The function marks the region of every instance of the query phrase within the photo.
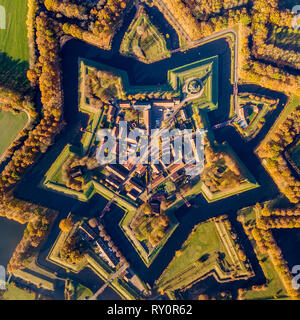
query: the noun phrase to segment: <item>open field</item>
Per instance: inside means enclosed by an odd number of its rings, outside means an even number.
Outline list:
[[[70,281],[66,281],[66,288],[68,291],[70,300],[85,300],[91,297],[93,294],[91,290],[80,283],[76,281],[72,280],[68,280]]]
[[[233,240],[230,233],[222,220],[215,221],[211,219],[196,226],[180,250],[175,253],[175,256],[167,268],[157,282],[159,289],[165,291],[172,291],[186,288],[197,282],[209,274],[213,274],[218,281],[223,282],[231,281],[238,278],[247,278],[253,274],[247,270],[245,265],[240,259]]]
[[[33,293],[29,293],[21,289],[16,287],[11,284],[10,283],[7,287],[7,290],[4,292],[3,296],[3,300],[35,300],[35,294]]]
[[[76,292],[75,297],[76,300],[85,300],[87,298],[91,297],[93,294],[91,290],[81,284],[78,284],[76,288]]]
[[[244,129],[240,128],[238,124],[234,123],[237,127],[238,131],[243,135],[244,135],[246,139],[251,139],[255,137],[259,132],[263,125],[265,121],[265,117],[275,109],[277,104],[273,102],[273,104],[268,101],[264,101],[258,100],[258,101],[254,98],[250,98],[248,93],[243,93],[238,96],[238,101],[239,105],[245,108],[258,108],[259,110],[257,114],[253,111],[251,115],[249,115],[248,120],[248,126]]]
[[[40,288],[40,287],[46,290],[53,291],[55,290],[54,281],[50,281],[43,278],[42,275],[35,275],[31,273],[30,274],[30,270],[18,270],[13,273],[15,277],[22,279],[27,282],[29,282],[33,284],[38,288]]]
[[[86,59],[79,59],[79,69],[81,73],[80,76],[81,78],[84,71],[84,65],[87,71],[90,68],[95,68],[99,70],[108,71],[112,72],[115,75],[121,79],[118,86],[118,94],[116,98],[121,99],[124,93],[133,95],[137,93],[149,93],[157,91],[160,87],[160,91],[174,91],[170,84],[163,84],[159,86],[157,85],[153,85],[137,86],[131,85],[126,71],[119,69],[103,64]],[[82,95],[82,92],[79,93]]]
[[[244,164],[238,157],[237,155],[232,149],[229,144],[226,143],[218,146],[220,152],[224,152],[230,155],[234,159],[238,166],[244,179],[244,181],[235,187],[232,187],[222,191],[212,192],[206,187],[204,183],[201,179],[192,185],[192,187],[184,191],[184,195],[187,200],[191,199],[202,193],[207,202],[212,202],[220,200],[259,187],[259,184],[255,180],[253,176]],[[181,198],[177,198],[168,208],[167,211],[168,213],[173,212],[184,204],[183,200]]]
[[[26,113],[22,112],[15,114],[9,111],[1,111],[1,108],[0,111],[0,129],[1,127],[0,136],[0,159],[2,158],[1,157],[5,151],[18,135],[19,131],[23,129],[26,124],[28,120]]]
[[[19,60],[21,62],[28,61],[29,57],[27,38],[26,20],[27,6],[27,0],[0,0],[0,5],[6,9],[6,30],[0,30],[0,52],[4,52],[10,57],[15,60]]]
[[[0,85],[7,87],[13,88],[19,91],[24,92],[28,90],[30,86],[26,74],[28,67],[29,54],[26,23],[27,11],[27,0],[0,0],[0,6],[4,7],[6,11],[6,30],[0,30]]]
[[[129,28],[124,37],[121,45],[120,52],[124,55],[137,58],[137,59],[147,63],[152,63],[159,60],[169,57],[170,53],[167,47],[166,41],[164,37],[151,22],[147,14],[141,9],[138,13],[136,18],[129,27]]]

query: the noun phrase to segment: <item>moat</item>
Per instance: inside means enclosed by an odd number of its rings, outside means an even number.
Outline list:
[[[15,195],[20,198],[52,208],[61,212],[52,232],[43,248],[39,257],[39,263],[58,273],[63,276],[66,272],[45,260],[59,232],[58,222],[70,212],[84,216],[92,215],[96,211],[101,211],[108,201],[96,194],[88,203],[83,203],[73,198],[43,188],[41,182],[46,172],[61,152],[67,143],[78,144],[81,136],[80,128],[85,125],[86,117],[78,111],[78,59],[83,58],[111,66],[126,71],[131,85],[160,85],[166,83],[167,75],[167,70],[202,59],[217,55],[219,59],[219,108],[208,114],[211,125],[228,120],[230,109],[230,96],[234,90],[230,82],[231,70],[231,50],[225,38],[219,39],[189,50],[185,52],[175,52],[170,58],[148,65],[127,57],[120,55],[118,49],[123,33],[119,32],[114,40],[111,51],[105,51],[77,40],[71,40],[65,43],[61,51],[62,61],[64,97],[64,113],[67,124],[54,145],[41,157],[39,161],[27,174],[16,190]],[[286,100],[285,96],[264,89],[264,93],[271,93],[280,99],[280,104],[266,123],[257,137],[249,142],[244,141],[232,126],[226,127],[215,132],[216,139],[219,143],[226,140],[257,181],[260,187],[216,202],[208,203],[201,194],[192,201],[192,208],[182,207],[175,212],[180,224],[150,267],[147,268],[118,225],[124,213],[116,206],[105,216],[104,221],[108,232],[116,244],[124,254],[140,278],[152,285],[173,258],[175,251],[179,250],[191,231],[194,225],[211,217],[227,214],[239,235],[255,271],[257,280],[263,277],[262,273],[249,241],[236,221],[236,212],[241,208],[271,199],[279,194],[277,187],[262,166],[254,151],[259,142],[267,132],[282,109]],[[101,281],[89,272],[84,271],[77,276],[83,284],[90,285],[94,283],[101,286]],[[256,91],[261,89],[251,86],[242,86],[242,91],[249,89]],[[115,298],[115,294],[111,292],[106,298]],[[123,29],[127,30],[128,22],[125,22]],[[177,40],[172,38],[172,43],[176,45]]]

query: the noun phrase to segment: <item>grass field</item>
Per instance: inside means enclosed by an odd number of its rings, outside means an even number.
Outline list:
[[[28,45],[26,21],[27,15],[27,0],[0,0],[0,6],[4,6],[6,13],[6,30],[0,30],[0,85],[12,88],[18,91],[25,92],[30,88],[29,82],[26,76],[26,72],[28,68],[29,52]]]
[[[1,127],[0,136],[0,158],[11,143],[17,136],[20,130],[22,130],[26,124],[27,120],[28,120],[27,115],[23,112],[16,114],[11,113],[13,112],[1,111],[0,112],[0,129]],[[5,128],[4,130],[2,129]]]
[[[21,60],[19,62],[28,61],[29,57],[27,38],[26,18],[27,8],[27,0],[0,0],[0,5],[6,9],[6,30],[0,30],[0,51],[7,53],[7,55],[15,60]]]
[[[66,288],[69,290],[70,294],[70,299],[73,300],[85,300],[89,298],[93,295],[93,292],[91,290],[80,283],[74,280],[71,280],[66,283]]]
[[[3,295],[3,300],[35,300],[35,294],[26,292],[23,290],[14,286],[11,284],[10,283],[7,287],[7,289]]]
[[[196,77],[201,79],[204,84],[204,92],[202,96],[192,101],[192,105],[198,106],[206,111],[212,111],[218,107],[218,66],[218,56],[214,56],[209,58],[197,61],[187,65],[184,65],[175,69],[169,70],[168,74],[168,78],[169,82],[175,91],[179,91],[181,92],[183,88],[186,81],[190,78]]]
[[[259,132],[263,125],[265,120],[265,117],[272,112],[272,110],[276,108],[274,104],[269,103],[271,102],[252,99],[250,98],[248,93],[243,93],[238,96],[238,102],[241,108],[242,107],[254,107],[254,106],[258,107],[259,111],[257,115],[254,111],[249,117],[248,121],[249,125],[244,129],[240,128],[240,132],[247,138],[245,139],[251,139],[255,137]]]
[[[174,258],[169,265],[158,281],[158,286],[160,289],[173,291],[179,289],[183,289],[199,280],[204,276],[214,270],[221,281],[225,281],[232,280],[236,277],[241,276],[250,276],[250,273],[245,269],[245,265],[242,263],[237,254],[234,243],[230,235],[223,222],[216,222],[209,220],[196,226],[182,247],[180,251],[177,251]]]
[[[54,291],[54,281],[50,281],[43,278],[41,274],[41,276],[37,274],[37,275],[30,273],[30,270],[25,270],[27,271],[22,270],[18,270],[13,273],[15,277],[22,279],[26,282],[32,283],[33,284],[37,287],[39,288],[40,287],[46,290],[53,291]]]

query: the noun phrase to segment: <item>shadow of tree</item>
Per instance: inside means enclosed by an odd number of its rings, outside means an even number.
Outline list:
[[[27,77],[26,73],[29,67],[28,62],[20,62],[20,60],[15,60],[10,57],[5,53],[0,52],[0,86],[1,86],[15,90],[24,94],[30,90],[30,83]]]

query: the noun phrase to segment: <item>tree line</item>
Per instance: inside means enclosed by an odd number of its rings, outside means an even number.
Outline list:
[[[299,123],[300,107],[299,105],[285,120],[285,121],[269,134],[267,141],[262,143],[257,150],[258,155],[263,161],[274,180],[283,194],[293,203],[299,202],[300,198],[300,183],[290,170],[285,159],[282,154],[282,153],[287,146],[292,143],[295,138],[299,135],[300,131]]]
[[[28,167],[32,165],[40,153],[44,153],[52,143],[56,135],[60,130],[62,126],[62,93],[61,82],[60,61],[58,52],[59,48],[58,40],[56,37],[56,31],[50,20],[45,14],[41,13],[36,20],[36,26],[37,30],[36,35],[36,40],[39,53],[39,58],[37,63],[32,70],[28,70],[28,76],[33,83],[39,85],[41,96],[41,101],[43,105],[42,113],[43,117],[40,122],[29,134],[22,147],[17,150],[2,172],[0,179],[0,190],[3,195],[12,189],[16,183],[20,180],[22,175]]]
[[[300,295],[299,291],[293,288],[292,283],[293,277],[279,247],[276,242],[272,234],[271,229],[274,228],[285,228],[286,226],[287,219],[291,221],[289,216],[283,215],[285,216],[274,216],[273,218],[269,217],[263,216],[255,220],[254,224],[243,224],[246,234],[254,239],[259,250],[263,254],[268,254],[274,266],[275,270],[280,276],[289,296],[294,299],[299,299]],[[239,289],[239,299],[242,299],[245,294],[248,290],[252,290],[256,291],[265,290],[268,288],[268,282],[272,279],[268,279],[266,284],[260,285],[255,285],[248,289]],[[295,216],[292,220],[298,221],[295,223],[299,226],[299,216]],[[255,208],[261,211],[262,207],[261,204],[257,204]],[[262,260],[258,261],[261,265],[263,264]],[[280,223],[280,219],[285,219],[283,220]]]
[[[255,58],[267,60],[273,62],[279,66],[282,66],[286,65],[300,70],[300,53],[292,50],[284,50],[270,43],[267,43],[270,30],[273,25],[278,25],[282,27],[291,27],[291,23],[293,15],[289,10],[281,11],[278,10],[278,0],[253,0],[252,15],[252,24],[251,24],[253,39],[253,43],[252,52]]]

